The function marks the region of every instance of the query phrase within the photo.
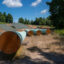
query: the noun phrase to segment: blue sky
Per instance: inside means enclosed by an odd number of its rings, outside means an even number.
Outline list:
[[[17,22],[19,18],[19,17],[23,17],[25,19],[26,18],[30,20],[35,20],[36,17],[41,17],[45,18],[49,16],[50,15],[49,10],[49,6],[45,4],[47,3],[45,2],[49,1],[50,3],[51,0],[0,0],[0,12],[3,12],[1,13],[5,12],[8,13],[6,14],[11,13],[13,17],[15,23],[16,22]]]

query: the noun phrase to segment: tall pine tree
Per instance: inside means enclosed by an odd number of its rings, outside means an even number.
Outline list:
[[[61,29],[64,28],[64,0],[52,0],[51,2],[47,2],[47,4],[50,6],[50,10],[49,10],[51,14],[50,18],[53,25],[54,26],[57,28]]]
[[[13,18],[11,14],[8,14],[6,18],[6,22],[9,23],[13,23]]]

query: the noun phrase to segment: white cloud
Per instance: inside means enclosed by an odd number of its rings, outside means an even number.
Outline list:
[[[31,2],[33,3],[30,5],[35,7],[36,6],[40,3],[41,3],[42,0],[36,0],[35,2]]]
[[[41,11],[41,15],[42,14],[48,13],[46,12],[49,10],[45,9]]]
[[[4,4],[9,7],[22,7],[23,5],[20,0],[4,0],[3,3]]]

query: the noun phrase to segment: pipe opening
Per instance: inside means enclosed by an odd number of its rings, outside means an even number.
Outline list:
[[[4,58],[3,59],[7,57],[7,56],[10,57],[11,57],[11,55],[15,54],[19,48],[21,44],[20,38],[19,37],[16,33],[11,31],[6,31],[8,32],[4,32],[0,37],[0,58]],[[2,55],[3,54],[5,55]]]
[[[34,35],[33,34],[33,31],[28,31],[27,35],[30,36]]]
[[[39,29],[36,33],[36,35],[41,35],[42,33]]]

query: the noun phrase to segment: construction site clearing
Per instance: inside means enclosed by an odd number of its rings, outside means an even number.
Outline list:
[[[64,37],[60,37],[60,36],[54,33],[53,34],[51,33],[47,34],[41,35],[43,34],[39,35],[37,35],[27,36],[22,43],[22,45],[20,47],[19,52],[18,50],[15,56],[11,61],[9,60],[3,60],[1,61],[0,59],[0,64],[11,64],[9,63],[14,64],[64,64]],[[6,28],[4,28],[4,29],[0,27],[0,32],[1,34],[5,32],[10,30],[10,29],[14,31],[24,31],[24,30],[29,28],[30,30],[32,27],[27,26],[27,28],[23,27],[25,28],[20,28],[20,29],[13,26],[12,25],[13,28],[12,29],[8,27],[6,31]],[[16,26],[18,27],[17,24]],[[37,27],[33,28],[34,29]],[[8,24],[7,26],[9,26]],[[42,27],[41,29],[43,29]]]

